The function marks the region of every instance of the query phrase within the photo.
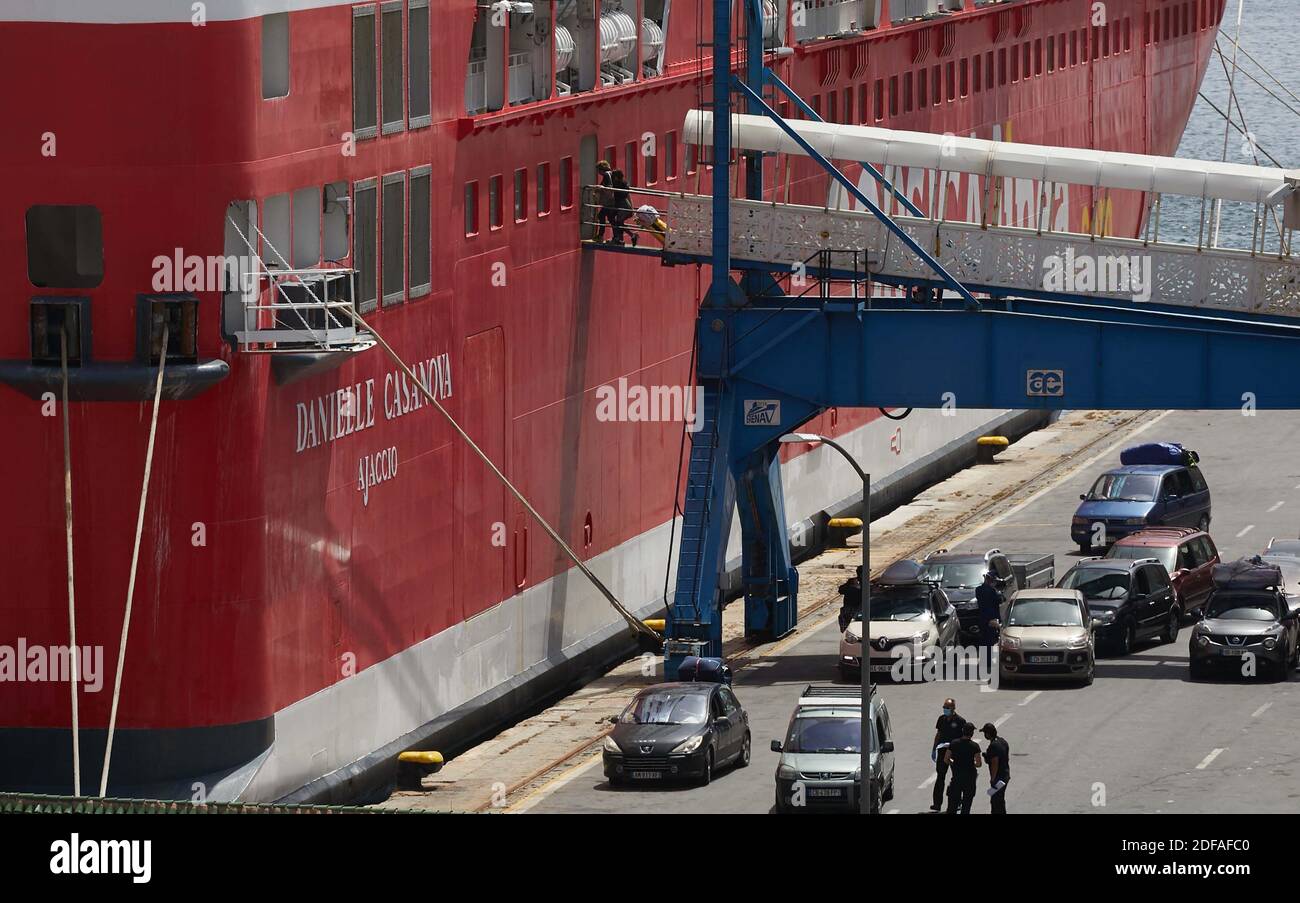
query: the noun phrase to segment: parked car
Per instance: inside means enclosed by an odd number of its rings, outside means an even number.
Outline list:
[[[1300,609],[1300,558],[1285,554],[1280,555],[1266,554],[1260,557],[1261,562],[1275,566],[1281,571],[1283,582],[1282,591],[1286,597],[1290,610]]]
[[[1081,501],[1071,521],[1071,538],[1084,553],[1091,552],[1096,538],[1104,546],[1128,535],[1151,526],[1193,527],[1200,532],[1208,531],[1211,519],[1211,501],[1209,489],[1198,466],[1137,464],[1123,466],[1105,472],[1098,478],[1089,492],[1080,496]]]
[[[751,735],[747,714],[730,688],[722,683],[696,682],[670,682],[649,687],[639,692],[623,712],[611,719],[616,725],[604,741],[603,754],[604,772],[611,785],[641,781],[662,783],[675,779],[693,779],[702,785],[710,784],[716,768],[733,761],[737,767],[748,766],[751,756]]]
[[[1278,557],[1283,556],[1300,558],[1300,539],[1281,539],[1273,537],[1262,554],[1267,557]]]
[[[999,658],[1000,679],[1006,681],[1021,678],[1073,679],[1091,685],[1095,677],[1094,622],[1082,593],[1078,590],[1047,588],[1018,591],[1007,603],[1000,633]]]
[[[1218,566],[1215,575],[1215,587],[1205,607],[1204,616],[1194,627],[1189,642],[1190,675],[1194,679],[1204,676],[1213,668],[1228,664],[1237,669],[1243,669],[1243,659],[1249,655],[1275,679],[1283,679],[1289,669],[1300,663],[1300,610],[1291,608],[1283,590],[1283,577],[1279,568],[1257,557]]]
[[[870,636],[869,665],[873,673],[887,673],[893,670],[900,657],[910,656],[909,670],[956,642],[959,626],[957,613],[938,584],[925,579],[923,566],[912,560],[904,559],[891,565],[870,586]],[[863,656],[862,643],[862,616],[860,611],[849,623],[841,637],[838,662],[841,678],[847,680],[858,679]],[[905,653],[898,647],[909,647]]]
[[[806,810],[837,810],[860,811],[861,777],[861,687],[809,685],[802,693],[789,722],[784,742],[773,740],[770,749],[781,754],[776,773],[776,807],[779,812]],[[871,812],[875,812],[894,796],[894,743],[889,713],[876,685],[872,685],[869,708],[869,773],[867,782]]]
[[[1213,586],[1212,573],[1214,566],[1220,563],[1218,550],[1209,534],[1190,528],[1147,528],[1116,541],[1107,552],[1106,558],[1138,559],[1155,557],[1165,566],[1174,589],[1176,603],[1184,617],[1199,613]]]
[[[1081,559],[1060,581],[1059,588],[1079,590],[1085,598],[1091,617],[1098,621],[1095,630],[1096,643],[1127,655],[1139,640],[1157,638],[1166,643],[1176,641],[1180,626],[1180,614],[1167,570],[1156,558],[1134,560],[1118,558],[1097,558]]]
[[[975,591],[982,582],[984,573],[990,571],[996,574],[999,588],[1007,597],[1026,588],[1051,587],[1055,581],[1054,555],[1004,554],[999,548],[986,551],[951,551],[940,549],[925,558],[923,580],[937,582],[957,612],[961,635],[974,639],[981,635]]]

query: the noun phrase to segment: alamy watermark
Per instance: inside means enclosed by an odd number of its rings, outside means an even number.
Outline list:
[[[1044,258],[1042,264],[1044,271],[1043,287],[1046,291],[1073,294],[1127,294],[1136,302],[1150,301],[1152,290],[1152,264],[1150,256],[1138,255],[1076,255],[1071,247],[1062,255],[1050,255]]]
[[[98,693],[103,687],[103,646],[93,646],[49,646],[28,643],[26,637],[19,637],[14,645],[0,645],[0,683],[28,683],[69,682],[73,679],[75,666],[77,679],[88,693]]]
[[[630,383],[625,377],[620,377],[614,385],[606,384],[596,388],[596,419],[602,422],[684,422],[691,433],[699,432],[703,424],[704,391],[702,386],[639,385]]]

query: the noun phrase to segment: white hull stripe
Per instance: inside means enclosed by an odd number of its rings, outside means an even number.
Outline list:
[[[0,0],[0,21],[15,22],[45,22],[103,24],[191,23],[201,6],[207,22],[247,20],[269,14],[351,5],[356,0]]]

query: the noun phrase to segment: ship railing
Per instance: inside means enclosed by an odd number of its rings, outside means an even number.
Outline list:
[[[974,292],[1011,296],[1111,300],[1300,317],[1300,256],[1294,255],[1294,228],[1300,220],[1260,203],[1253,235],[1242,230],[1241,247],[1224,247],[1209,238],[1214,218],[1212,198],[1202,205],[1200,233],[1180,242],[1159,235],[1160,196],[1152,197],[1142,237],[1120,237],[1109,233],[1106,220],[1111,198],[1104,190],[1089,206],[1083,233],[1059,228],[1060,206],[1048,216],[1054,191],[1038,189],[1038,211],[1029,203],[1029,224],[1008,225],[976,209],[971,220],[930,206],[929,216],[915,217],[890,210],[891,219],[919,245],[933,250],[936,261]],[[818,254],[818,274],[850,279],[861,264],[848,258],[853,249],[869,250],[868,279],[903,287],[933,283],[933,273],[869,212],[832,205],[819,207],[732,198],[730,207],[732,261],[787,262],[796,265]],[[665,253],[678,258],[705,260],[712,256],[713,198],[702,195],[671,195],[667,204]]]
[[[358,330],[351,314],[355,312],[354,299],[357,270],[339,267],[315,267],[311,268],[262,270],[259,275],[259,290],[246,296],[243,314],[243,329],[235,333],[241,351],[262,353],[316,351],[351,351],[370,346],[368,334]]]

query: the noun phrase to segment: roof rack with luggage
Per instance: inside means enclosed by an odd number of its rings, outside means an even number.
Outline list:
[[[1227,589],[1243,591],[1263,591],[1276,590],[1284,586],[1284,579],[1280,568],[1273,564],[1265,563],[1258,555],[1254,557],[1215,565],[1211,574],[1216,589]]]

